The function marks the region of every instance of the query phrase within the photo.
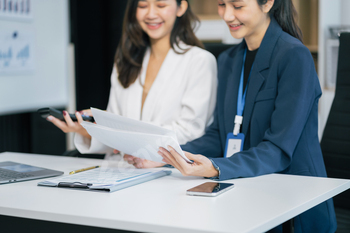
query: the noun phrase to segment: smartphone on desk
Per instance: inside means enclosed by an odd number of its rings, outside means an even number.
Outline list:
[[[212,197],[217,196],[222,193],[231,189],[235,186],[234,185],[233,183],[228,183],[210,182],[206,182],[202,184],[187,190],[187,195],[204,196]]]
[[[44,108],[38,109],[38,112],[41,116],[42,117],[46,119],[50,115],[55,117],[56,118],[64,121],[65,120],[63,116],[63,112],[59,110],[53,108],[47,107],[49,108]],[[86,121],[94,122],[94,118],[92,116],[88,116],[82,115],[83,120]],[[75,114],[69,114],[69,115],[73,121],[77,121]]]

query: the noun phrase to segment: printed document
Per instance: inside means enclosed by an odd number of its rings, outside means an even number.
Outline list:
[[[91,108],[95,123],[83,121],[81,125],[87,130],[90,135],[102,143],[110,147],[131,155],[153,161],[162,162],[162,158],[158,153],[159,147],[163,147],[167,149],[167,145],[173,147],[187,162],[191,162],[184,154],[177,140],[176,134],[172,131],[164,128],[140,121],[131,119],[97,109]]]

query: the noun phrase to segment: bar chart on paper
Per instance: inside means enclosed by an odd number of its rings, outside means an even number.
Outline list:
[[[10,19],[21,20],[28,20],[32,18],[32,15],[31,0],[0,0],[0,18]]]
[[[27,32],[12,30],[4,30],[0,32],[0,73],[12,74],[15,73],[31,71],[35,70],[34,43],[34,36],[32,32]]]

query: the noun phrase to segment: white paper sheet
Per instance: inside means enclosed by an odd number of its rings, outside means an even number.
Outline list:
[[[159,127],[154,125],[124,117],[96,109],[91,108],[96,124],[88,122],[83,122],[82,125],[88,132],[93,137],[102,143],[110,147],[131,155],[141,158],[158,162],[162,162],[162,157],[157,153],[160,147],[167,148],[168,145],[172,146],[187,162],[191,162],[184,154],[178,142],[175,134],[173,131]]]

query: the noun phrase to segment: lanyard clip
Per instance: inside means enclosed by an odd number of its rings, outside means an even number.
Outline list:
[[[240,131],[240,127],[242,124],[243,120],[243,116],[236,115],[235,118],[234,124],[235,122],[233,133],[236,137],[238,135]]]

